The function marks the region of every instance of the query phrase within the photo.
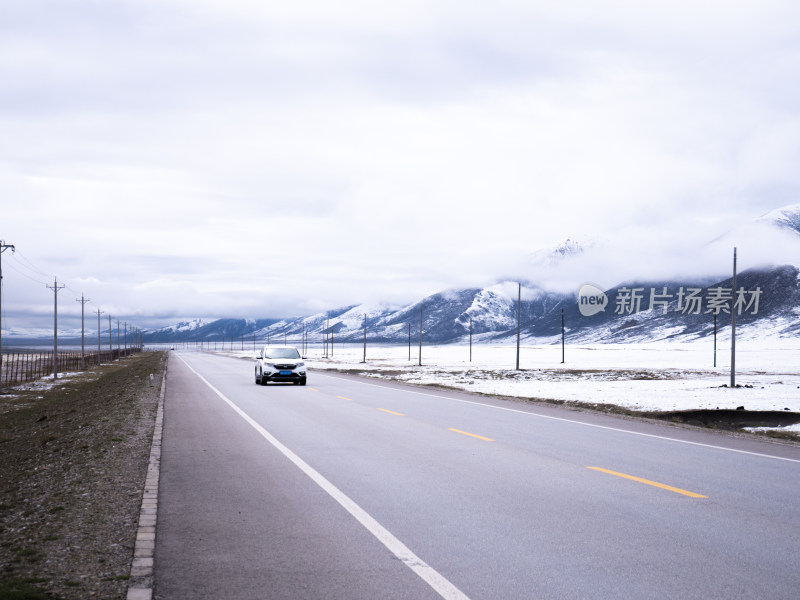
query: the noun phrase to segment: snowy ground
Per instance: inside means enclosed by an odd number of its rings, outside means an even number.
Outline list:
[[[14,391],[18,390],[25,391],[35,390],[40,391],[44,391],[52,388],[58,385],[63,380],[74,378],[82,375],[82,372],[58,372],[58,380],[51,374],[30,381],[25,383],[6,387],[7,391]]]
[[[730,345],[717,346],[717,368],[713,366],[713,341],[624,345],[600,344],[567,347],[563,365],[560,345],[522,346],[520,353],[520,371],[516,370],[516,346],[473,345],[471,362],[469,345],[423,346],[421,367],[417,346],[412,344],[410,361],[408,345],[367,345],[365,364],[363,345],[335,345],[327,358],[319,345],[309,348],[307,363],[311,369],[357,372],[370,377],[391,379],[416,384],[435,384],[476,392],[516,397],[560,400],[593,404],[609,404],[641,411],[667,411],[701,409],[734,409],[743,405],[747,410],[772,410],[800,412],[800,341],[776,339],[755,343],[749,340],[736,345],[736,384],[743,386],[730,389]],[[253,350],[230,352],[239,356],[253,357]]]

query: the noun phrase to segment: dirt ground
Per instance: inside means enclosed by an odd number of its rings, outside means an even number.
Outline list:
[[[5,390],[0,400],[0,599],[46,599],[125,598],[161,383],[166,368],[166,352],[144,352],[117,362],[65,377],[52,387],[52,379]]]

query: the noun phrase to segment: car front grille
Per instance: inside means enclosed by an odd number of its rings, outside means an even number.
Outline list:
[[[297,365],[295,364],[275,364],[274,367],[275,369],[284,370],[291,370],[295,369]]]

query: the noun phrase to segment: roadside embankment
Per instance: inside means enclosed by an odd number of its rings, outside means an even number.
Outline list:
[[[66,374],[55,382],[50,378],[6,390],[0,397],[0,514],[0,598],[55,599],[124,598],[126,594],[162,378],[166,367],[166,352],[146,352],[76,374]]]

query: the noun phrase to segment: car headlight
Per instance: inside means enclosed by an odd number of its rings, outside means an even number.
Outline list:
[[[299,362],[301,363],[297,363],[297,368],[300,368],[305,366],[303,362]]]

